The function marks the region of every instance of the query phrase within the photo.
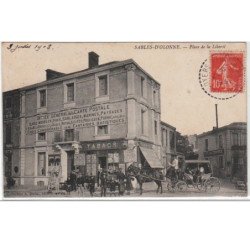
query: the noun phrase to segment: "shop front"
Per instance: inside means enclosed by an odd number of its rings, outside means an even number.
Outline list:
[[[99,171],[103,169],[111,172],[119,169],[125,172],[124,150],[128,149],[127,148],[128,144],[126,140],[112,140],[108,141],[81,142],[81,149],[79,155],[75,156],[78,158],[80,154],[84,160],[75,162],[75,166],[85,175],[91,175],[95,176]]]

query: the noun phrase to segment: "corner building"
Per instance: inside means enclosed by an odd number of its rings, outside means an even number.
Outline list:
[[[135,162],[144,166],[146,162],[151,167],[162,167],[160,117],[161,112],[160,101],[160,84],[146,72],[132,59],[99,65],[99,56],[94,52],[89,52],[89,68],[78,72],[67,74],[48,69],[46,71],[46,81],[8,92],[3,93],[4,109],[4,146],[5,174],[13,176],[19,185],[47,185],[50,172],[52,168],[58,168],[61,176],[61,181],[65,181],[71,172],[77,168],[85,174],[90,175],[96,175],[99,168],[113,169],[120,168],[124,171],[130,163]]]

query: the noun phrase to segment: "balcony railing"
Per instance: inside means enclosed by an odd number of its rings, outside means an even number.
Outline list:
[[[79,141],[79,131],[73,131],[73,133],[69,133],[67,134],[64,130],[64,134],[63,134],[60,132],[55,132],[54,137],[54,142],[66,142]]]

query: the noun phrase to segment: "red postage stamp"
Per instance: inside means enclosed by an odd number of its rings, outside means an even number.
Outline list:
[[[243,57],[244,59],[243,53],[211,53],[211,71],[210,92],[220,92],[235,93],[243,91],[243,68],[244,70],[243,63]]]

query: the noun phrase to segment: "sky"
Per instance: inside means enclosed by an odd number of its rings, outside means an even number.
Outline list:
[[[215,118],[215,104],[218,104],[219,126],[223,126],[235,122],[247,122],[247,115],[246,92],[240,93],[230,99],[222,101],[212,98],[205,93],[200,86],[198,76],[199,70],[203,61],[207,59],[209,61],[211,52],[246,52],[245,43],[145,43],[28,43],[2,43],[2,90],[7,91],[40,82],[45,80],[46,76],[45,69],[51,69],[65,73],[70,73],[88,68],[88,52],[95,51],[99,56],[99,63],[102,64],[114,61],[119,61],[132,58],[147,72],[156,80],[161,84],[161,120],[170,124],[183,134],[199,134],[211,130],[216,123]]]

